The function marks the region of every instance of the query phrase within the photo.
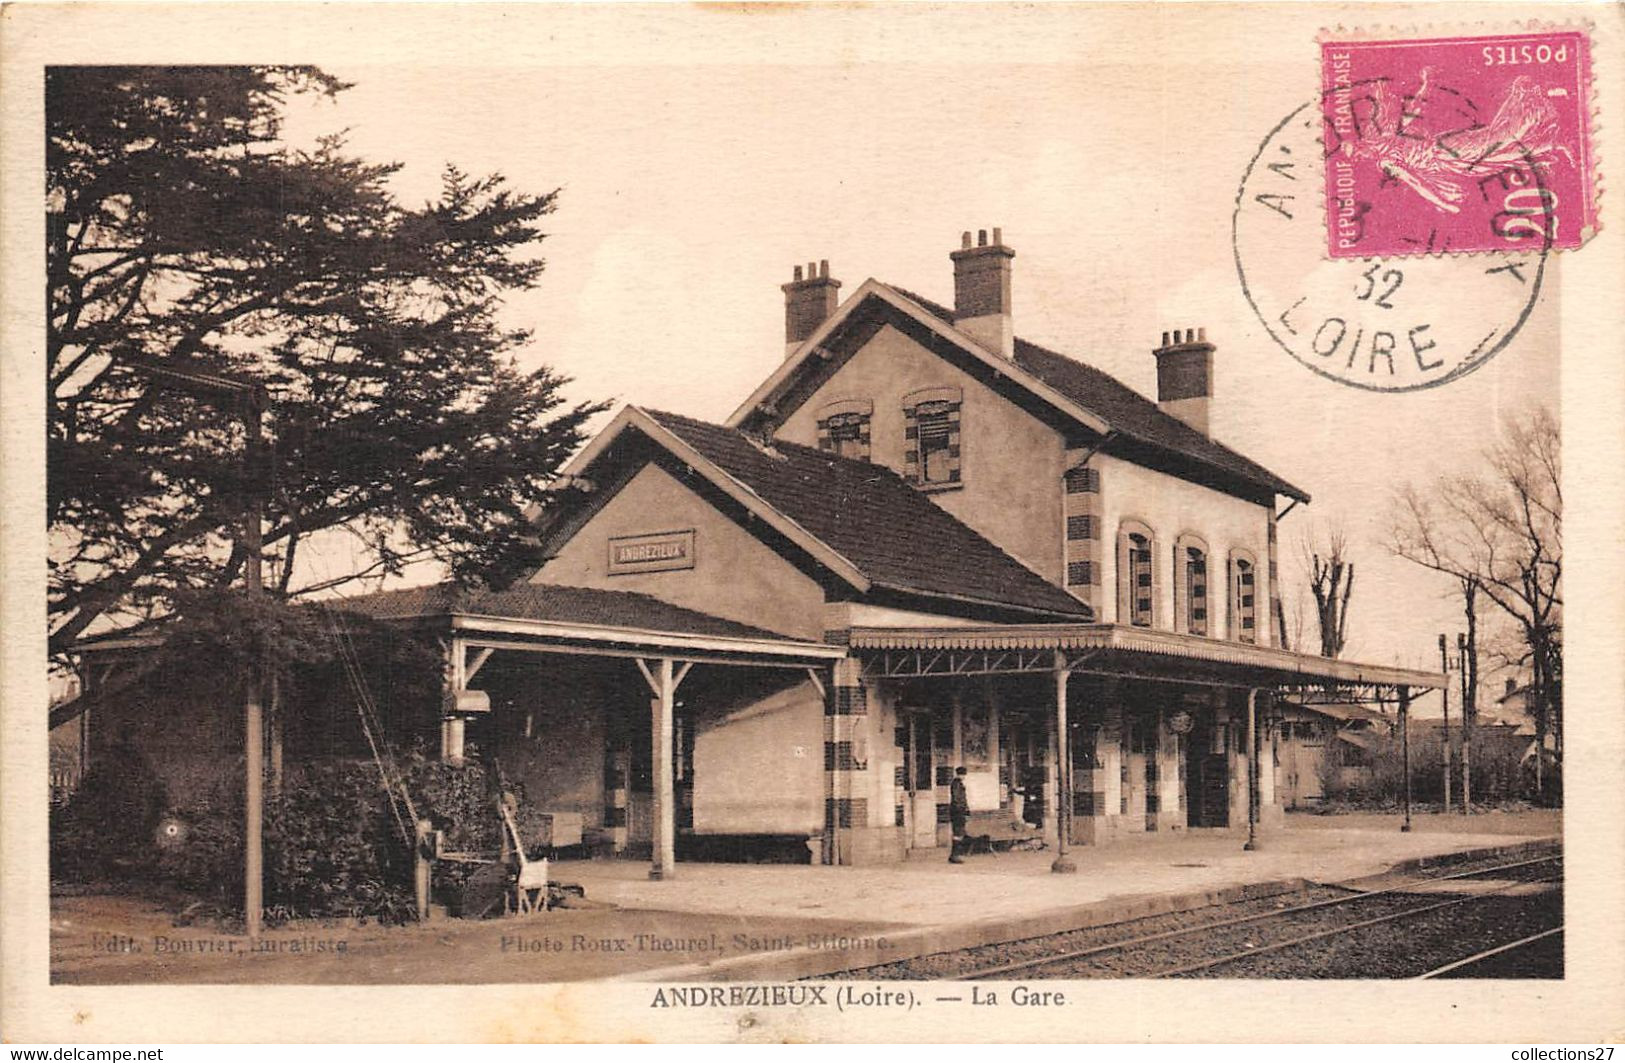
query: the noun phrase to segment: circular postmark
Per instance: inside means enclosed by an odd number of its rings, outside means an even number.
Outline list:
[[[1529,240],[1516,250],[1462,254],[1436,244],[1417,228],[1414,250],[1369,257],[1329,258],[1326,249],[1339,232],[1355,242],[1373,222],[1371,204],[1339,162],[1348,138],[1333,134],[1320,100],[1309,100],[1269,132],[1248,165],[1237,192],[1232,231],[1234,258],[1243,294],[1275,344],[1316,374],[1364,390],[1398,392],[1438,386],[1469,373],[1506,348],[1524,325],[1539,297],[1551,241],[1549,233],[1532,224]],[[1514,159],[1476,176],[1478,189],[1540,187],[1541,167],[1514,145]]]

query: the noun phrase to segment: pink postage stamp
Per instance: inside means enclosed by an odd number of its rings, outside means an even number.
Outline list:
[[[1438,253],[1546,250],[1580,247],[1597,229],[1597,206],[1589,128],[1590,55],[1588,34],[1571,28],[1512,35],[1403,39],[1321,40],[1322,97],[1328,253],[1335,259]]]

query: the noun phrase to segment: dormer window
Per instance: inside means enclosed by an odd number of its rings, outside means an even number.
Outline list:
[[[1257,609],[1256,605],[1257,567],[1256,560],[1249,552],[1237,551],[1232,554],[1230,568],[1230,583],[1231,637],[1237,641],[1248,643],[1257,643]]]
[[[819,449],[848,458],[864,461],[870,460],[872,403],[865,400],[845,400],[830,404],[820,411],[817,427]]]
[[[962,404],[961,392],[958,388],[938,387],[916,391],[904,397],[905,431],[905,478],[926,487],[948,487],[961,483],[960,423]]]

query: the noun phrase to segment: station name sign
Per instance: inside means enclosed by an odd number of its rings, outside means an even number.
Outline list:
[[[691,569],[695,563],[695,531],[690,530],[674,531],[610,538],[609,543],[608,573],[612,575],[674,570]]]

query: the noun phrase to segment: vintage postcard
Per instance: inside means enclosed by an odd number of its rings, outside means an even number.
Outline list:
[[[1620,472],[1625,453],[1625,223],[1608,185],[1624,170],[1625,20],[1618,5],[886,4],[16,4],[0,9],[3,160],[3,908],[3,1036],[27,1043],[335,1041],[1079,1041],[1600,1043],[1625,1036],[1625,725]]]

